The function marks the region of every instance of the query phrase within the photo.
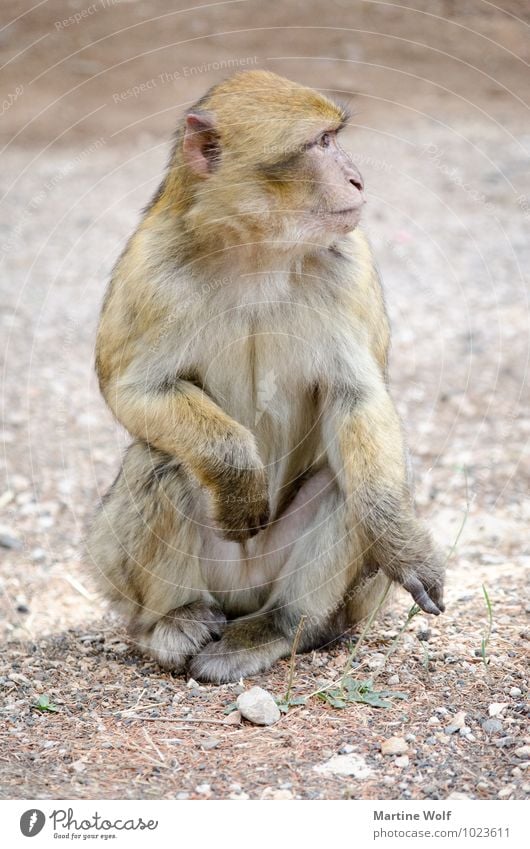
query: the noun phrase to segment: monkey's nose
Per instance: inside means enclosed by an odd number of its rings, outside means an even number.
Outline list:
[[[364,182],[362,177],[359,172],[355,171],[353,175],[349,177],[349,181],[361,194],[364,190]]]

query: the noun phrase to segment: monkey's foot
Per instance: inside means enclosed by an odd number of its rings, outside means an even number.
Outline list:
[[[263,616],[259,618],[238,621],[227,626],[221,639],[217,642],[208,643],[199,654],[192,658],[189,668],[191,676],[196,680],[220,684],[237,681],[242,677],[247,677],[265,671],[277,660],[288,655],[290,651],[290,642],[270,619]]]
[[[219,609],[204,602],[199,601],[172,610],[157,622],[149,632],[134,633],[139,647],[151,655],[162,667],[176,671],[181,671],[189,659],[214,639],[220,637],[226,622],[225,616]]]

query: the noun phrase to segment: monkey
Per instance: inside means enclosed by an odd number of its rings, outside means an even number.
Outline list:
[[[211,88],[181,119],[163,180],[114,268],[102,308],[96,343],[96,369],[103,399],[132,437],[117,478],[103,498],[87,538],[88,556],[102,589],[125,618],[131,638],[163,667],[205,682],[222,683],[261,673],[290,652],[298,629],[298,652],[320,648],[339,637],[373,611],[389,580],[404,587],[427,614],[443,613],[444,562],[428,530],[416,515],[402,426],[390,394],[388,375],[389,324],[380,279],[369,242],[360,224],[365,195],[363,177],[337,138],[349,119],[346,108],[328,96],[267,71],[255,70],[236,74]]]

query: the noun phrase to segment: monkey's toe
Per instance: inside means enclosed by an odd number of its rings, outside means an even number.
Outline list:
[[[220,637],[226,623],[225,615],[217,608],[202,602],[196,602],[172,610],[158,621],[148,633],[139,633],[135,634],[140,648],[146,651],[164,668],[179,672],[183,670],[189,658],[199,651],[212,640]]]
[[[189,666],[190,674],[195,680],[218,684],[238,681],[242,677],[248,677],[267,670],[275,661],[289,652],[289,642],[283,637],[279,635],[261,644],[254,644],[252,638],[253,634],[235,624],[227,628],[223,637],[217,642],[208,643],[201,651],[191,659]],[[238,639],[246,633],[247,639]]]

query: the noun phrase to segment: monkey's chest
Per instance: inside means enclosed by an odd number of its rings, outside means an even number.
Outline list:
[[[212,358],[204,375],[205,388],[223,410],[254,433],[263,462],[267,468],[274,506],[282,500],[282,490],[312,465],[318,452],[319,432],[315,394],[308,378],[307,369],[311,356],[303,339],[283,331],[277,332],[256,333],[233,339]]]

